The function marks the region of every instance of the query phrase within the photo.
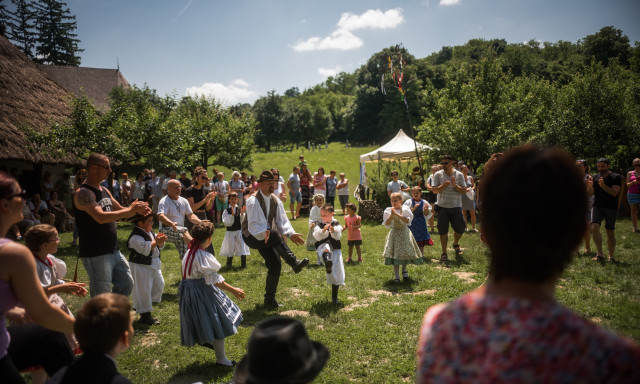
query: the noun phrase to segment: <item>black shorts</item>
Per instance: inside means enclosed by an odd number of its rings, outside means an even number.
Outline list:
[[[463,216],[461,207],[449,208],[439,207],[438,214],[438,222],[437,226],[439,235],[444,235],[448,233],[449,227],[450,223],[454,231],[459,234],[463,234],[465,230],[466,225]]]
[[[615,230],[615,224],[617,216],[617,209],[604,208],[593,205],[591,212],[591,223],[596,223],[600,225],[603,219],[605,220],[605,229],[610,230]]]
[[[348,240],[347,243],[348,246],[358,245],[358,246],[362,244],[362,240]]]

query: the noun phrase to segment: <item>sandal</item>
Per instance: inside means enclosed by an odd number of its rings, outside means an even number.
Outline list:
[[[608,259],[608,260],[613,263],[617,263],[617,260],[611,257]]]
[[[406,271],[402,272],[402,276],[403,280],[405,280],[409,278],[408,273],[409,272]]]
[[[459,244],[453,244],[453,248],[456,254],[457,255],[463,254],[462,253],[462,251]]]
[[[597,255],[591,259],[594,261],[605,261],[605,257],[600,255]]]
[[[442,262],[446,262],[448,261],[448,257],[446,253],[443,253],[441,256],[439,261]]]
[[[400,283],[400,279],[399,278],[395,278],[394,281],[394,283]]]

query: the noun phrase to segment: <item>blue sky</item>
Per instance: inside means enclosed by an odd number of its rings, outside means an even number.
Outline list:
[[[510,43],[520,43],[531,39],[554,42],[561,40],[574,42],[610,24],[620,29],[633,41],[640,41],[640,0],[431,0],[409,1],[369,0],[316,1],[250,0],[67,0],[71,13],[77,17],[83,67],[115,68],[118,59],[121,71],[131,84],[146,85],[162,94],[206,94],[229,104],[254,101],[272,89],[281,94],[296,85],[301,91],[325,80],[327,76],[341,71],[352,72],[383,48],[402,43],[415,57],[422,58],[447,46],[461,45],[473,38],[503,38]]]

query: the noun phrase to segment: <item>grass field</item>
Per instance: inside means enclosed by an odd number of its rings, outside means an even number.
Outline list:
[[[387,230],[379,224],[369,223],[363,226],[363,263],[346,265],[346,286],[338,293],[343,305],[335,306],[330,303],[330,286],[326,285],[324,268],[313,265],[297,274],[284,264],[277,297],[284,306],[277,310],[266,310],[262,305],[266,272],[262,258],[253,250],[248,260],[248,267],[240,270],[238,259],[232,269],[222,268],[221,273],[230,284],[244,289],[248,296],[243,300],[234,300],[243,311],[244,319],[237,334],[226,339],[227,356],[237,361],[245,354],[248,338],[256,322],[277,314],[295,317],[304,323],[312,339],[320,341],[328,347],[331,356],[316,383],[393,383],[414,382],[416,365],[415,353],[422,316],[431,305],[453,299],[482,284],[486,278],[487,254],[477,234],[465,234],[460,242],[465,251],[462,256],[451,261],[447,266],[438,263],[439,246],[427,248],[424,255],[432,261],[420,266],[409,267],[410,281],[394,284],[392,268],[384,265],[381,255]],[[558,282],[556,293],[559,301],[589,319],[618,333],[640,341],[640,253],[640,235],[631,233],[630,219],[620,219],[617,228],[617,263],[602,263],[591,261],[592,254],[579,254]],[[119,370],[136,383],[224,383],[231,379],[233,370],[214,366],[215,358],[212,351],[199,347],[186,348],[180,345],[177,287],[180,280],[180,261],[174,245],[168,244],[162,256],[162,268],[166,284],[162,302],[154,308],[154,316],[161,320],[161,325],[150,327],[135,323],[136,334],[132,347],[118,357]],[[373,148],[345,148],[335,144],[327,151],[305,153],[312,169],[320,165],[346,172],[349,179],[358,179],[358,155]],[[298,151],[293,153],[257,154],[254,169],[270,168],[271,164],[282,169],[297,163]],[[66,261],[70,277],[76,262],[77,248],[69,246],[71,233],[63,233],[57,256]],[[118,234],[121,250],[130,232],[130,224],[119,224]],[[296,255],[316,261],[315,253],[293,245]],[[77,310],[84,300],[64,295],[73,312]],[[214,236],[214,246],[218,253],[225,230],[217,230]],[[306,219],[300,219],[292,222],[298,232],[306,234]],[[79,272],[80,280],[87,282],[87,276],[80,262]],[[544,241],[544,227],[534,235]],[[347,247],[344,241],[344,257],[346,261]],[[438,235],[432,235],[434,242],[438,244]]]

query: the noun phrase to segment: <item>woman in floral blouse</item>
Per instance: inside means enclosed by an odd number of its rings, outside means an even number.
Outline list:
[[[420,333],[418,352],[418,383],[467,382],[471,383],[534,382],[565,383],[640,382],[640,345],[612,334],[556,302],[554,295],[555,284],[570,261],[573,250],[578,246],[585,229],[584,213],[587,203],[582,176],[576,170],[574,158],[558,150],[542,150],[529,146],[513,149],[499,159],[481,184],[482,208],[483,214],[482,235],[491,252],[489,276],[485,284],[455,301],[433,306],[426,312]]]

